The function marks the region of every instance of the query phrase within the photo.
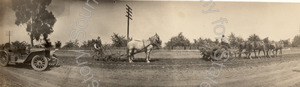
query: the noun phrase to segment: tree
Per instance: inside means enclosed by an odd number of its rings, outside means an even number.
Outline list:
[[[12,47],[14,47],[16,49],[26,49],[26,47],[30,44],[25,43],[25,41],[22,42],[18,41],[13,41],[15,42],[11,42]]]
[[[203,40],[210,44],[214,42],[209,38],[206,38]]]
[[[117,47],[126,47],[127,45],[127,41],[125,36],[122,36],[118,34],[114,33],[113,34],[111,37],[113,42],[112,46]]]
[[[250,35],[248,39],[248,41],[255,42],[262,40],[259,38],[260,37],[255,34],[252,35]]]
[[[40,38],[40,36],[43,36],[43,40],[44,40],[46,45],[44,46],[51,46],[51,43],[49,42],[48,35],[52,33],[53,31],[53,27],[56,21],[56,19],[51,11],[46,10],[46,7],[49,6],[52,0],[12,0],[12,10],[15,11],[16,18],[15,23],[17,25],[27,25],[26,30],[30,36],[31,41],[31,45],[34,46],[33,40],[37,40],[37,42]]]
[[[218,45],[219,43],[220,45],[219,39],[215,39],[214,44]]]
[[[229,43],[231,47],[235,48],[239,46],[239,44],[240,44],[245,41],[243,39],[242,37],[236,37],[235,34],[231,33],[228,37]]]
[[[237,36],[236,38],[235,34],[232,33],[228,36],[229,44],[231,47],[235,47],[238,46]]]
[[[185,37],[183,35],[181,31],[178,35],[171,38],[170,41],[169,40],[166,44],[167,47],[171,47],[171,48],[175,46],[184,46],[182,47],[186,48],[186,46],[190,46],[191,45],[189,40]]]
[[[79,48],[79,44],[78,40],[74,40],[76,41],[70,41],[65,43],[65,45],[61,48],[69,49],[73,48],[74,49],[78,49]]]
[[[283,42],[284,46],[285,47],[289,47],[291,44],[289,39],[285,40],[280,40],[280,42]]]
[[[61,44],[62,45],[60,41],[56,41],[58,42],[55,42],[55,48],[61,48]]]
[[[96,38],[99,38],[99,41],[98,39],[94,39],[86,41],[84,41],[82,46],[79,48],[93,48],[95,43],[99,44],[99,46],[102,46],[102,43],[100,37],[99,36]]]
[[[199,47],[203,47],[204,45],[205,44],[206,44],[204,40],[205,39],[202,39],[201,37],[197,39],[194,39],[194,43],[192,45]]]
[[[294,37],[292,44],[293,47],[299,47],[300,45],[300,35],[298,35]]]
[[[202,39],[201,37],[197,40],[198,39],[194,39],[194,43],[192,44],[193,46],[202,47],[209,45],[212,45],[210,44],[215,43],[209,38]]]
[[[245,41],[244,40],[242,37],[236,37],[236,41],[237,43],[241,43]]]
[[[264,44],[265,43],[269,43],[270,42],[268,38],[269,37],[267,37],[263,39]]]

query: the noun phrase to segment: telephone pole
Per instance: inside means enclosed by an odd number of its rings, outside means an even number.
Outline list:
[[[126,10],[127,15],[125,15],[127,18],[127,39],[129,42],[129,20],[132,20],[132,10],[130,6],[126,4],[127,8],[126,7],[127,12]]]
[[[9,32],[9,45],[10,43],[10,30]]]

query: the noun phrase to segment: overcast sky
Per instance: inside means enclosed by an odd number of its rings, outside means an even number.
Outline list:
[[[294,36],[300,33],[300,3],[277,3],[255,2],[214,2],[216,6],[212,9],[218,9],[219,12],[205,14],[202,10],[207,10],[211,4],[205,8],[204,4],[207,2],[195,2],[197,1],[189,2],[185,1],[177,2],[161,2],[156,1],[130,2],[104,2],[100,1],[98,5],[92,4],[95,8],[91,17],[87,19],[88,23],[88,27],[82,30],[86,33],[86,40],[90,39],[94,39],[100,36],[103,43],[112,43],[111,38],[113,32],[118,33],[121,35],[126,35],[127,24],[126,11],[126,4],[130,5],[133,10],[133,19],[130,23],[130,36],[134,39],[146,39],[152,36],[156,33],[161,37],[163,43],[167,42],[171,37],[176,35],[181,32],[191,41],[200,37],[213,39],[217,36],[214,32],[214,27],[219,24],[213,24],[211,23],[218,20],[222,17],[227,19],[229,23],[224,23],[225,31],[225,35],[227,36],[232,32],[237,36],[239,36],[245,39],[249,37],[249,35],[256,34],[262,38],[269,37],[269,39],[277,41],[281,39],[293,39]],[[47,9],[53,12],[57,20],[54,26],[54,31],[50,36],[51,42],[61,41],[64,43],[70,40],[71,30],[76,29],[76,32],[81,29],[76,27],[76,21],[81,18],[80,13],[86,14],[86,11],[81,8],[86,7],[85,1],[69,0],[54,0]],[[16,18],[13,11],[11,10],[10,5],[11,4],[9,0],[3,0],[0,5],[0,18],[1,43],[8,42],[8,35],[6,34],[9,30],[12,31],[12,41],[18,40],[30,42],[30,38],[25,30],[25,26],[16,26],[14,23]],[[76,33],[72,36],[75,37]]]

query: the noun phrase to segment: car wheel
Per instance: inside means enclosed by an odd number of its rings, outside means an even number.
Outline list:
[[[7,66],[9,61],[8,56],[6,53],[1,53],[0,56],[0,65],[3,66]]]
[[[41,71],[45,70],[48,66],[48,61],[46,57],[38,55],[35,55],[32,59],[31,61],[31,65],[33,69],[37,71]]]

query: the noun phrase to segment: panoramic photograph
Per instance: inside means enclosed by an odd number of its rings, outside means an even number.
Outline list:
[[[0,87],[300,87],[300,1],[286,0],[256,0],[252,1],[248,0],[0,0]]]

